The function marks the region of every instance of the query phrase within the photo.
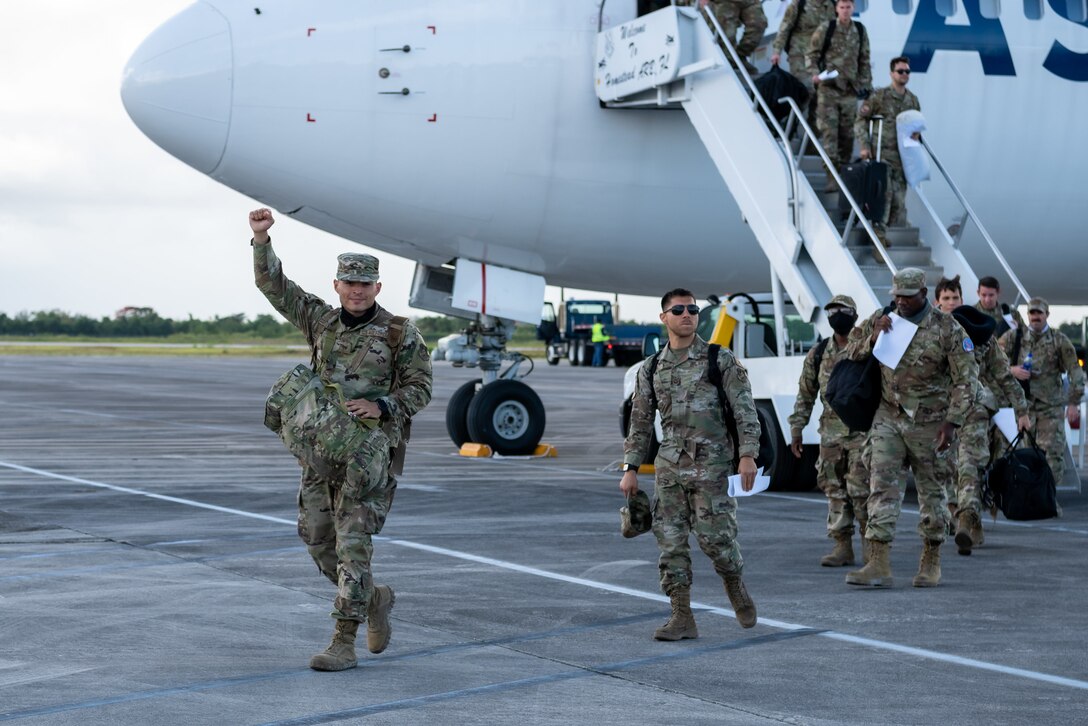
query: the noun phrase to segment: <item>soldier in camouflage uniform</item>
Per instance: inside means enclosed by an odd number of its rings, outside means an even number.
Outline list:
[[[775,65],[779,64],[782,53],[786,52],[790,72],[808,88],[810,92],[814,89],[811,75],[808,71],[805,59],[813,33],[820,27],[827,25],[829,21],[835,18],[835,0],[793,0],[786,10],[777,32],[772,48],[771,62]],[[809,110],[809,122],[815,124],[815,101],[810,97]]]
[[[1021,388],[1010,372],[1008,360],[993,334],[996,326],[992,318],[972,307],[964,305],[952,311],[953,316],[967,332],[975,347],[974,354],[979,370],[978,377],[973,386],[971,409],[963,426],[959,430],[956,457],[957,526],[954,539],[960,555],[970,555],[973,547],[981,545],[984,540],[981,520],[981,504],[979,494],[982,473],[989,462],[988,434],[993,416],[1002,406],[1002,401],[1010,401],[1018,418],[1019,429],[1030,427],[1026,401]]]
[[[871,88],[872,82],[869,37],[861,23],[853,20],[854,0],[838,0],[836,4],[836,19],[820,26],[812,34],[806,55],[807,68],[816,90],[816,118],[821,141],[832,163],[840,167],[849,162],[853,147],[853,129],[857,108],[857,97]],[[817,76],[824,70],[838,72],[838,77],[821,82]],[[823,51],[826,35],[832,33],[827,50]],[[828,189],[835,190],[834,182],[829,173]]]
[[[907,184],[899,152],[897,128],[897,116],[907,110],[921,110],[917,96],[907,89],[910,73],[909,59],[901,56],[892,59],[890,63],[891,85],[877,90],[861,105],[854,128],[854,134],[860,145],[859,155],[863,159],[877,158],[875,145],[879,136],[881,140],[880,160],[886,163],[888,168],[888,178],[883,219],[878,220],[878,232],[889,226],[907,226],[905,203]],[[872,137],[870,137],[870,123],[871,119],[873,123]],[[878,132],[877,125],[882,125],[882,131]],[[913,138],[918,139],[920,135],[915,133]]]
[[[391,457],[401,449],[411,417],[430,402],[432,378],[430,359],[421,335],[412,323],[394,317],[374,301],[382,286],[378,279],[378,259],[366,254],[341,254],[334,286],[342,307],[334,308],[287,279],[269,241],[268,229],[275,223],[270,209],[259,209],[250,213],[256,285],[278,311],[305,334],[313,354],[314,370],[325,384],[340,391],[348,414],[369,431],[362,445],[344,465],[323,458],[320,444],[299,457],[302,473],[299,496],[299,533],[320,571],[338,587],[332,615],[336,620],[335,636],[327,650],[312,657],[310,666],[317,670],[340,670],[356,666],[354,643],[360,622],[367,621],[367,648],[376,654],[386,648],[390,635],[389,613],[394,603],[394,593],[388,585],[374,585],[371,574],[372,536],[381,530],[393,499],[397,480],[390,471]],[[395,361],[390,341],[397,326],[404,326]]]
[[[1006,331],[1020,327],[1026,328],[1026,323],[1017,309],[999,301],[1000,291],[1000,283],[995,277],[987,276],[979,279],[977,291],[979,301],[974,307],[993,318],[997,326],[994,337],[1000,339]],[[1006,320],[1006,314],[1014,320],[1012,325]]]
[[[1018,355],[1014,355],[1018,331],[1007,331],[1000,341],[1012,366],[1010,370],[1017,380],[1028,384],[1026,394],[1029,406],[1029,414],[1039,447],[1046,451],[1048,461],[1056,482],[1060,485],[1064,476],[1064,458],[1066,449],[1065,420],[1074,426],[1080,419],[1079,404],[1085,392],[1085,371],[1080,367],[1073,345],[1066,336],[1048,325],[1049,307],[1046,300],[1035,296],[1028,304],[1028,325],[1026,331],[1022,332]],[[1024,361],[1028,354],[1032,355],[1031,371],[1024,369]],[[1062,373],[1068,376],[1068,392],[1063,391]]]
[[[832,552],[822,557],[819,564],[830,567],[853,565],[855,561],[852,540],[855,519],[860,530],[863,547],[867,523],[867,502],[869,495],[869,473],[866,458],[866,433],[851,431],[828,404],[825,395],[828,381],[835,365],[846,356],[847,337],[857,321],[856,304],[852,298],[838,294],[824,307],[834,332],[833,336],[814,347],[806,356],[799,382],[794,411],[789,420],[791,431],[791,449],[798,459],[802,453],[802,433],[810,418],[817,395],[821,397],[823,408],[819,424],[820,452],[817,464],[817,484],[828,498],[827,535],[836,541]],[[815,362],[818,352],[822,357],[817,371]]]
[[[913,470],[921,515],[918,531],[923,540],[923,550],[914,587],[935,587],[940,581],[940,547],[946,536],[948,517],[945,490],[936,473],[936,459],[952,446],[956,428],[963,426],[971,405],[972,385],[978,374],[971,340],[953,317],[934,308],[928,301],[923,270],[905,267],[894,276],[891,294],[896,298],[897,315],[919,326],[895,369],[879,364],[881,376],[881,399],[870,434],[870,491],[866,537],[870,542],[870,559],[864,567],[847,575],[848,584],[884,587],[893,584],[889,556],[905,488],[905,463]],[[851,332],[846,354],[853,360],[863,360],[870,355],[879,332],[891,330],[893,321],[880,310]]]
[[[708,377],[708,344],[696,335],[698,308],[690,291],[676,288],[663,296],[661,319],[669,333],[668,346],[659,354],[652,381],[649,362],[640,368],[633,404],[629,431],[624,445],[624,473],[619,487],[629,499],[638,490],[637,471],[649,448],[656,410],[660,412],[664,434],[655,462],[656,473],[653,529],[661,552],[659,562],[661,587],[672,603],[672,614],[668,622],[653,633],[657,640],[675,640],[698,637],[696,625],[690,608],[691,566],[689,536],[693,532],[701,549],[711,559],[742,627],[754,627],[757,619],[756,608],[742,581],[743,562],[737,541],[736,500],[728,495],[727,477],[734,473],[734,453],[739,454],[738,470],[743,488],[750,491],[755,479],[760,427],[746,371],[727,348],[719,349],[717,360],[722,379],[722,391],[735,419],[739,443],[731,440],[718,390]]]
[[[701,8],[709,4],[713,6],[714,13],[724,33],[731,41],[750,75],[756,74],[759,70],[748,60],[758,47],[768,24],[762,6],[762,0],[697,0],[697,7]],[[696,2],[692,0],[681,0],[678,5],[695,6]],[[743,25],[744,31],[741,39],[737,42],[737,33]]]

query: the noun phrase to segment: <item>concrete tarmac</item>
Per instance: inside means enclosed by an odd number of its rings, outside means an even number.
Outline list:
[[[557,446],[559,458],[470,460],[456,457],[444,431],[444,404],[458,385],[479,373],[436,364],[434,402],[415,420],[407,467],[385,530],[375,544],[374,576],[397,591],[391,647],[376,657],[360,649],[360,668],[330,675],[308,669],[308,658],[329,643],[333,588],[316,570],[295,532],[298,465],[262,424],[263,398],[271,384],[295,359],[0,357],[0,721],[27,724],[638,724],[1088,724],[1088,565],[1088,497],[1062,491],[1063,519],[1026,523],[986,520],[986,544],[967,558],[944,546],[940,587],[911,588],[920,550],[914,494],[908,495],[892,554],[895,588],[873,591],[847,586],[844,568],[821,568],[826,504],[820,493],[765,493],[740,502],[740,540],[760,623],[749,631],[736,625],[719,580],[697,547],[693,553],[699,639],[663,644],[650,638],[670,610],[659,589],[653,535],[626,540],[618,533],[619,473],[605,470],[623,454],[617,419],[623,370],[539,366],[529,379],[547,406],[546,441]]]

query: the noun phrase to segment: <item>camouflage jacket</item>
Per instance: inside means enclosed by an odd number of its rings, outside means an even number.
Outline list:
[[[1010,330],[1001,337],[1000,341],[1011,365],[1022,365],[1027,354],[1032,353],[1032,368],[1029,401],[1033,406],[1052,407],[1065,404],[1077,405],[1084,396],[1086,372],[1080,367],[1073,345],[1065,335],[1050,327],[1037,335],[1029,326],[1022,326],[1023,333],[1021,347],[1016,360],[1012,360],[1012,351],[1015,345],[1016,330]],[[1067,394],[1063,395],[1062,372],[1069,376],[1069,389]]]
[[[345,400],[364,399],[384,404],[383,426],[394,448],[401,443],[403,430],[412,416],[427,405],[431,399],[432,373],[430,358],[422,336],[411,322],[406,323],[399,353],[395,362],[386,339],[393,315],[379,306],[375,315],[368,323],[347,328],[339,317],[340,308],[334,308],[316,296],[305,292],[283,274],[281,263],[269,244],[254,246],[254,272],[257,286],[278,312],[305,334],[319,369],[315,370],[325,382],[337,387]],[[395,376],[397,386],[390,390]]]
[[[981,302],[977,302],[974,307],[992,318],[998,323],[999,331],[1010,329],[1006,320],[1000,304],[996,305],[993,309],[987,309],[983,307]],[[1026,332],[1028,329],[1027,324],[1017,309],[1010,306],[1009,311],[1017,326],[1022,327]],[[997,337],[1004,334],[1002,332]]]
[[[829,405],[825,395],[829,378],[836,363],[846,358],[847,348],[838,344],[834,337],[830,337],[824,351],[819,371],[815,371],[815,347],[809,351],[805,358],[798,386],[798,393],[793,412],[789,418],[791,437],[799,437],[810,418],[818,394],[823,404],[823,411],[821,415],[819,431],[822,441],[842,440],[863,434],[851,432]]]
[[[972,353],[974,347],[964,330],[954,318],[929,304],[929,310],[918,324],[918,328],[897,368],[893,369],[881,364],[882,390],[882,405],[899,408],[912,420],[919,423],[946,421],[962,427],[973,403],[974,383],[978,377],[978,366]],[[872,350],[871,338],[876,321],[884,314],[878,310],[850,333],[846,355],[855,360],[863,360]]]
[[[713,459],[732,469],[733,445],[725,424],[717,390],[707,375],[708,343],[697,337],[688,350],[676,351],[666,347],[660,355],[652,384],[649,380],[649,364],[639,370],[633,401],[629,431],[624,446],[624,462],[637,466],[643,462],[650,446],[654,417],[651,400],[651,384],[656,393],[657,408],[661,415],[663,434],[658,456],[675,465],[684,452],[694,459],[698,452],[709,450]],[[726,347],[719,350],[719,364],[724,392],[736,418],[739,440],[739,455],[755,457],[759,454],[760,425],[746,370]]]
[[[892,87],[888,86],[877,90],[862,104],[857,114],[854,131],[857,141],[863,146],[868,146],[874,153],[877,139],[881,138],[880,160],[899,169],[902,169],[897,136],[897,118],[900,113],[909,110],[921,110],[918,97],[907,88],[902,96],[895,92]],[[883,117],[882,132],[878,127],[882,122],[878,119],[874,122],[871,137],[869,131],[869,121],[874,116]]]
[[[837,24],[824,60],[824,70],[837,70],[839,74],[835,80],[822,82],[844,92],[855,92],[871,88],[872,82],[869,38],[867,30],[863,39],[856,21],[851,21],[847,29]],[[825,37],[830,23],[825,23],[816,29],[812,34],[806,55],[806,62],[810,76],[820,73],[818,65]],[[859,43],[861,47],[859,62]]]
[[[976,407],[980,406],[988,411],[988,416],[992,416],[1000,407],[1013,407],[1017,416],[1026,415],[1028,411],[1027,402],[1022,388],[1009,369],[1008,360],[997,340],[991,339],[985,344],[975,349],[974,354],[979,367],[979,372],[973,398]]]
[[[817,28],[827,25],[829,21],[835,18],[834,0],[805,0],[804,12],[798,12],[799,0],[793,0],[787,8],[778,29],[773,45],[773,53],[806,54],[812,37]],[[787,39],[790,47],[786,49]]]

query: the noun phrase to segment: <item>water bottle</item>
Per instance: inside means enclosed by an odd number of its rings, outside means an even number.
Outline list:
[[[1027,372],[1031,373],[1032,369],[1032,365],[1033,357],[1032,352],[1029,351],[1025,357],[1022,367]]]
[[[1031,352],[1029,351],[1026,355],[1022,365],[1022,368],[1029,373],[1029,378],[1026,380],[1019,381],[1026,395],[1030,395],[1030,375],[1032,371],[1032,367],[1033,357]]]

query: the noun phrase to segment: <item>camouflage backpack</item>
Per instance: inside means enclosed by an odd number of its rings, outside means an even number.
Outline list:
[[[356,418],[348,412],[343,394],[339,386],[325,382],[317,372],[331,353],[336,338],[326,334],[335,324],[339,316],[338,310],[332,310],[319,320],[311,341],[311,367],[300,364],[280,377],[272,387],[266,400],[264,424],[277,434],[296,458],[315,458],[329,465],[342,466],[361,448],[370,430],[379,426],[379,420]],[[389,325],[388,342],[395,360],[401,346],[406,318],[395,316]],[[349,370],[358,365],[359,361],[352,360],[348,365]],[[395,371],[391,391],[396,389]],[[320,349],[316,344],[317,340],[323,341]]]

